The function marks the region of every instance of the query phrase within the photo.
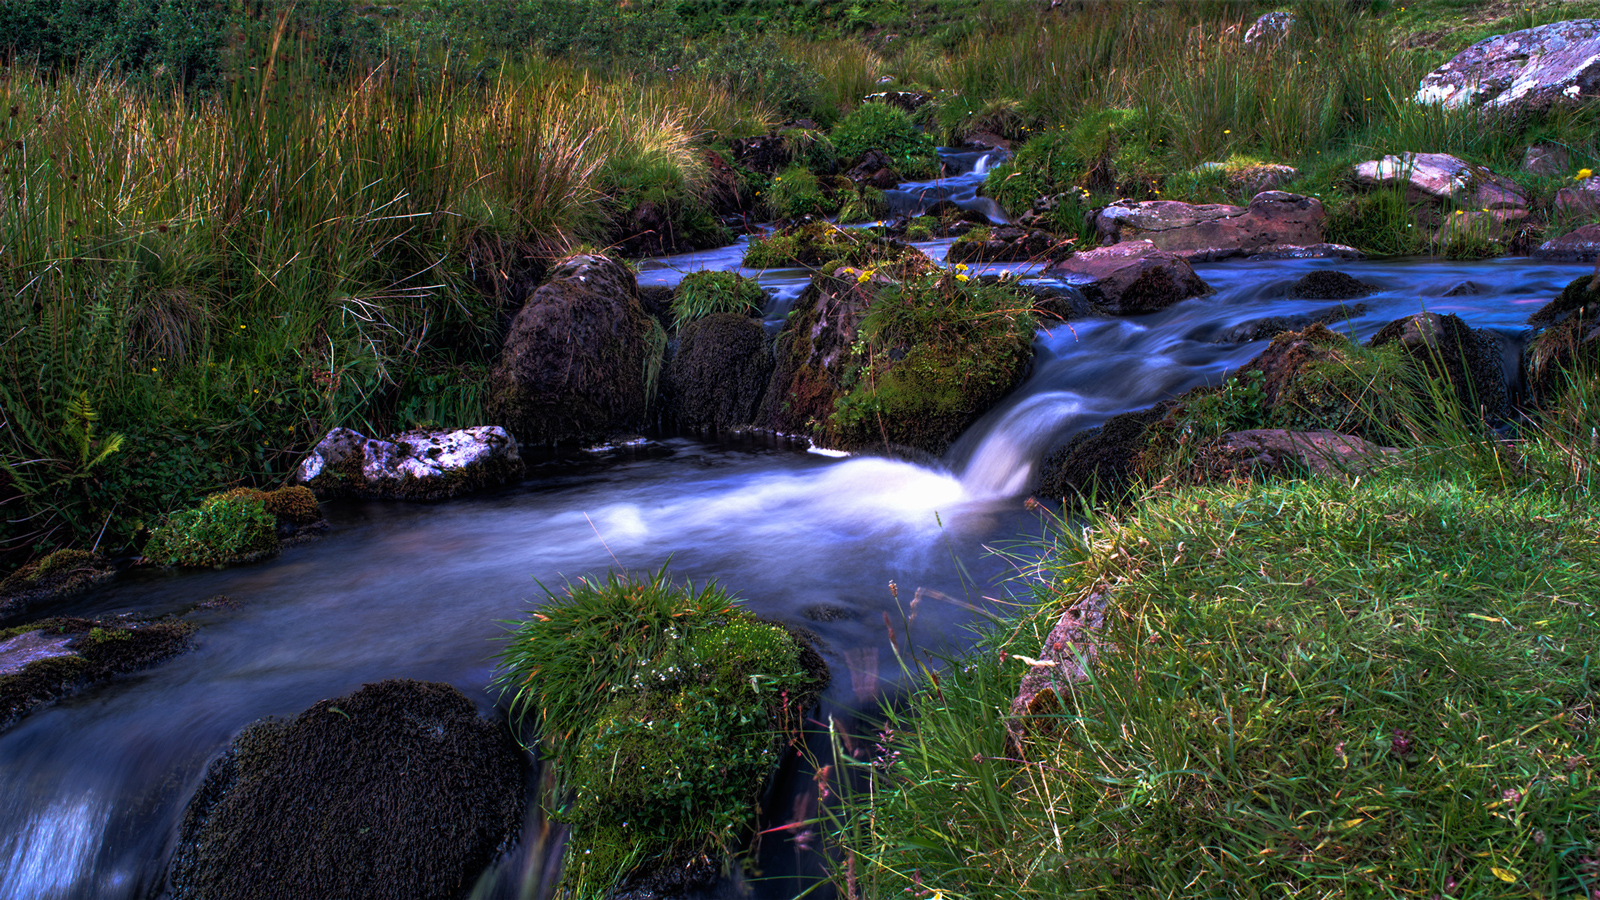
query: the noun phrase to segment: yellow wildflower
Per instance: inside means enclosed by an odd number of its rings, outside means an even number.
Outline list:
[[[1592,170],[1588,168],[1581,168],[1575,176],[1575,180],[1585,180],[1593,176]]]

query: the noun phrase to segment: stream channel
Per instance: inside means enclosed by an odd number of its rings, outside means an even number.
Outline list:
[[[1336,268],[1381,288],[1340,329],[1364,340],[1388,321],[1427,308],[1518,337],[1528,316],[1588,267],[1505,259],[1481,262],[1324,260],[1214,263],[1196,267],[1216,292],[1141,318],[1086,318],[1039,331],[1032,376],[932,467],[881,458],[837,458],[769,440],[717,444],[670,436],[605,452],[531,458],[527,480],[487,495],[433,505],[342,501],[326,504],[330,534],[260,564],[220,571],[134,571],[59,608],[70,615],[184,614],[199,626],[195,651],[36,711],[0,737],[0,899],[158,897],[182,806],[209,760],[244,724],[264,716],[293,716],[313,703],[388,677],[451,682],[491,711],[497,699],[487,686],[506,625],[540,604],[544,586],[613,568],[644,573],[668,564],[676,580],[717,580],[762,616],[802,625],[820,635],[835,676],[825,705],[836,711],[871,709],[899,678],[884,614],[901,630],[903,605],[924,593],[908,640],[922,649],[959,650],[994,597],[1005,597],[1014,566],[986,548],[1020,548],[1045,525],[1023,505],[1044,451],[1076,431],[1222,376],[1258,354],[1267,342],[1217,343],[1229,328],[1268,316],[1304,316],[1335,304],[1289,298],[1289,286],[1310,270]],[[816,851],[795,846],[790,831],[763,841],[762,867],[790,877],[755,889],[754,896],[791,896],[817,872]],[[738,267],[741,246],[644,262],[641,284],[674,283],[686,270]],[[801,270],[753,272],[773,293],[767,320],[775,330],[807,280]],[[505,885],[530,865],[522,848],[501,864]],[[185,612],[220,593],[236,606]],[[949,241],[918,245],[941,260]],[[975,266],[1025,272],[1026,266]]]

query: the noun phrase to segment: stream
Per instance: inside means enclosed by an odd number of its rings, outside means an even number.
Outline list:
[[[1197,265],[1216,292],[1146,317],[1060,322],[1038,333],[1034,371],[1023,385],[963,436],[939,467],[871,457],[839,458],[761,439],[715,444],[672,436],[598,453],[531,458],[526,481],[486,495],[436,505],[342,501],[327,504],[329,535],[259,564],[219,571],[135,571],[58,608],[71,616],[184,613],[199,626],[195,651],[36,711],[0,737],[0,900],[158,897],[181,809],[207,763],[244,724],[263,716],[293,716],[311,704],[387,677],[449,682],[491,711],[497,699],[487,686],[504,631],[566,580],[616,569],[644,573],[668,564],[676,580],[717,581],[763,616],[808,627],[822,638],[835,677],[826,702],[839,709],[868,709],[900,678],[884,616],[901,629],[905,603],[923,593],[909,640],[931,649],[960,650],[1015,568],[988,548],[1024,548],[1044,523],[1022,506],[1044,452],[1070,434],[1202,383],[1213,383],[1260,352],[1267,342],[1217,343],[1215,338],[1241,322],[1326,310],[1334,301],[1290,299],[1288,286],[1310,270],[1335,268],[1380,287],[1360,314],[1335,327],[1363,340],[1392,319],[1426,308],[1518,336],[1528,315],[1589,267],[1506,259],[1481,262],[1311,260]],[[640,283],[670,283],[695,268],[737,268],[742,245],[643,262]],[[800,270],[753,272],[772,292],[767,318],[776,327],[806,282]],[[781,834],[763,843],[763,864],[781,875],[817,870]],[[198,603],[219,594],[234,603],[190,612]],[[940,259],[949,241],[918,245]],[[1029,272],[1013,264],[977,268]]]

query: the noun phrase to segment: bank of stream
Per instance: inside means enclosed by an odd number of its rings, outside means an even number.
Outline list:
[[[1038,334],[1033,373],[1008,399],[964,435],[939,466],[879,458],[836,458],[772,440],[716,443],[669,436],[603,451],[532,458],[526,481],[492,494],[437,505],[329,502],[329,535],[262,563],[223,571],[135,571],[59,610],[85,616],[182,614],[199,626],[196,651],[29,715],[0,740],[0,899],[158,896],[181,808],[208,760],[245,724],[263,716],[292,716],[312,703],[393,676],[449,682],[490,710],[497,700],[487,687],[504,627],[539,605],[543,586],[612,568],[640,572],[668,565],[677,579],[717,580],[761,615],[815,631],[836,676],[826,701],[836,710],[869,709],[899,678],[886,617],[900,639],[931,650],[959,650],[1015,569],[989,547],[1021,547],[1045,525],[1024,503],[1046,450],[1077,431],[1220,377],[1258,354],[1266,342],[1224,343],[1229,330],[1254,320],[1321,313],[1330,301],[1292,299],[1289,286],[1309,271],[1336,268],[1379,288],[1333,326],[1363,340],[1391,320],[1427,308],[1517,337],[1529,315],[1587,267],[1504,259],[1482,262],[1320,260],[1218,263],[1197,267],[1216,292],[1147,316],[1052,323]],[[768,834],[761,860],[770,872],[795,876],[786,893],[818,873],[815,844],[800,846],[797,831]],[[669,283],[697,268],[737,268],[741,247],[644,262],[641,283]],[[800,270],[751,272],[774,292],[767,319],[776,326],[807,279]],[[516,854],[504,864],[504,884],[515,883],[530,862]],[[920,593],[909,635],[901,616]],[[918,245],[939,259],[949,242]],[[977,269],[1024,271],[1014,263]]]

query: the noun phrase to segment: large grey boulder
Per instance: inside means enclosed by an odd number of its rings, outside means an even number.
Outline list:
[[[1404,185],[1409,199],[1417,203],[1434,203],[1451,199],[1466,207],[1489,211],[1523,209],[1528,206],[1528,199],[1514,183],[1487,170],[1448,154],[1408,152],[1359,163],[1354,170],[1356,183],[1369,188]]]
[[[1185,299],[1210,293],[1212,289],[1200,278],[1186,259],[1174,253],[1162,250],[1149,240],[1134,240],[1073,254],[1047,270],[1048,274],[1069,277],[1095,308],[1110,315],[1134,315],[1157,312]]]
[[[1173,201],[1142,201],[1120,200],[1102,209],[1094,222],[1102,244],[1114,244],[1129,240],[1146,240],[1189,261],[1208,261],[1252,254],[1269,247],[1320,245],[1323,241],[1325,213],[1319,200],[1279,191],[1265,191],[1256,195],[1247,207],[1219,204],[1194,205]]]
[[[635,275],[619,261],[602,255],[580,255],[559,262],[514,318],[490,379],[489,418],[501,424],[523,445],[586,443],[605,439],[621,431],[637,431],[645,422],[652,371],[656,371],[666,338],[640,304]]]
[[[1580,19],[1558,22],[1492,37],[1472,46],[1423,78],[1414,100],[1419,102],[1440,103],[1450,107],[1473,106],[1514,109],[1546,109],[1557,103],[1576,103],[1600,96],[1600,19]]]
[[[334,428],[318,443],[297,468],[292,481],[309,486],[319,498],[350,497],[374,499],[440,500],[521,479],[524,469],[516,441],[499,426],[480,426],[452,431],[411,431],[381,439],[369,438],[348,428]]]

